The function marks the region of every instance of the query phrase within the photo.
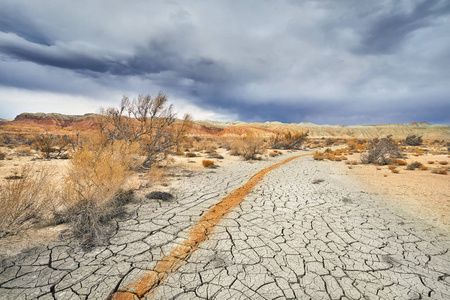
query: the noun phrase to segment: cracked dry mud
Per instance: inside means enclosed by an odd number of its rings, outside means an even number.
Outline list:
[[[302,157],[269,172],[238,206],[216,225],[213,232],[183,264],[151,293],[142,298],[155,299],[413,299],[450,299],[450,234],[396,210],[385,200],[369,194],[351,182],[341,169],[330,163],[313,161],[311,157]],[[188,236],[190,228],[200,220],[201,215],[251,178],[253,174],[275,163],[271,161],[251,163],[241,162],[177,181],[177,198],[172,201],[148,201],[128,207],[134,214],[130,219],[118,222],[118,231],[107,246],[97,248],[84,254],[73,242],[59,242],[2,261],[0,267],[0,299],[106,299],[111,293],[131,284],[154,268],[157,263]],[[297,152],[277,158],[278,162],[301,153]]]

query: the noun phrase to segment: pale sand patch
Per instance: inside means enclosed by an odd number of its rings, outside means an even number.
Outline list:
[[[56,226],[48,226],[44,228],[32,228],[22,231],[17,235],[11,236],[7,236],[0,239],[0,258],[13,256],[33,248],[38,247],[49,244],[50,242],[58,240],[61,233],[68,228],[68,224],[61,224]]]
[[[410,155],[405,161],[409,164],[416,161],[420,162],[430,169],[424,171],[418,170],[406,170],[406,166],[398,166],[400,173],[396,174],[392,173],[387,166],[379,166],[358,164],[350,169],[342,163],[339,163],[345,167],[347,174],[368,188],[373,194],[382,196],[393,201],[399,208],[431,223],[436,226],[450,230],[450,175],[442,175],[430,173],[433,168],[448,167],[450,164],[450,160],[447,155],[429,155],[417,156]],[[348,156],[348,160],[357,160],[360,164],[360,153]],[[448,161],[449,165],[443,166],[438,163],[440,161]],[[429,164],[428,161],[434,161],[434,164]],[[382,169],[377,171],[377,167]]]

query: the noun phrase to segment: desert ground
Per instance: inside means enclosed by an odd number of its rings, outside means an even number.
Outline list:
[[[20,231],[5,234],[0,239],[0,299],[361,299],[446,299],[450,298],[450,197],[448,167],[450,159],[446,140],[427,140],[421,146],[413,147],[402,146],[403,157],[394,164],[378,165],[361,162],[370,138],[359,139],[310,137],[299,150],[285,150],[271,149],[260,145],[257,154],[246,160],[223,138],[210,136],[193,138],[181,151],[172,151],[155,169],[133,171],[123,184],[123,189],[134,191],[134,199],[125,205],[123,214],[112,220],[114,226],[106,241],[86,249],[71,233],[71,223],[57,222],[50,215],[59,209],[58,204],[48,207],[48,217],[34,218]],[[0,176],[3,183],[13,182],[23,166],[32,166],[34,170],[52,169],[51,182],[63,185],[73,162],[70,155],[64,159],[43,159],[41,152],[30,146],[13,147],[4,145],[0,149],[5,158],[0,161]],[[255,141],[232,137],[232,141],[242,143]],[[420,162],[422,166],[409,170],[413,162]],[[323,158],[323,153],[332,153],[328,158]]]

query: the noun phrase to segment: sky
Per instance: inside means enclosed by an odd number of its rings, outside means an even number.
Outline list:
[[[157,95],[159,91],[166,93],[178,114],[191,113],[196,120],[299,123],[304,122],[347,125],[418,122],[425,121],[434,124],[450,124],[450,0],[359,0],[271,1],[267,0],[205,1],[83,0],[71,1],[49,0],[30,1],[20,0],[0,0],[0,118],[12,118],[23,112],[53,112],[71,114],[98,112],[101,107],[117,107],[123,95],[133,98],[140,94]]]

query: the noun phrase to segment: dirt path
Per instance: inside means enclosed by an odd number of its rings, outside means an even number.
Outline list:
[[[198,245],[198,249],[186,256],[185,262],[153,291],[151,299],[310,299],[368,298],[373,299],[450,298],[450,238],[447,232],[411,218],[400,211],[396,211],[386,202],[363,191],[339,170],[329,169],[329,164],[317,162],[307,157],[297,159],[270,171],[252,190],[241,203],[218,222],[207,240]],[[0,270],[0,299],[105,299],[112,292],[128,287],[147,274],[175,248],[183,244],[204,213],[250,179],[252,175],[275,163],[271,161],[250,164],[243,162],[179,181],[177,200],[172,202],[147,202],[136,206],[134,218],[118,224],[119,231],[111,240],[109,245],[84,254],[72,243],[59,243],[3,261]],[[282,156],[280,162],[289,156]],[[288,154],[294,156],[302,153]]]

